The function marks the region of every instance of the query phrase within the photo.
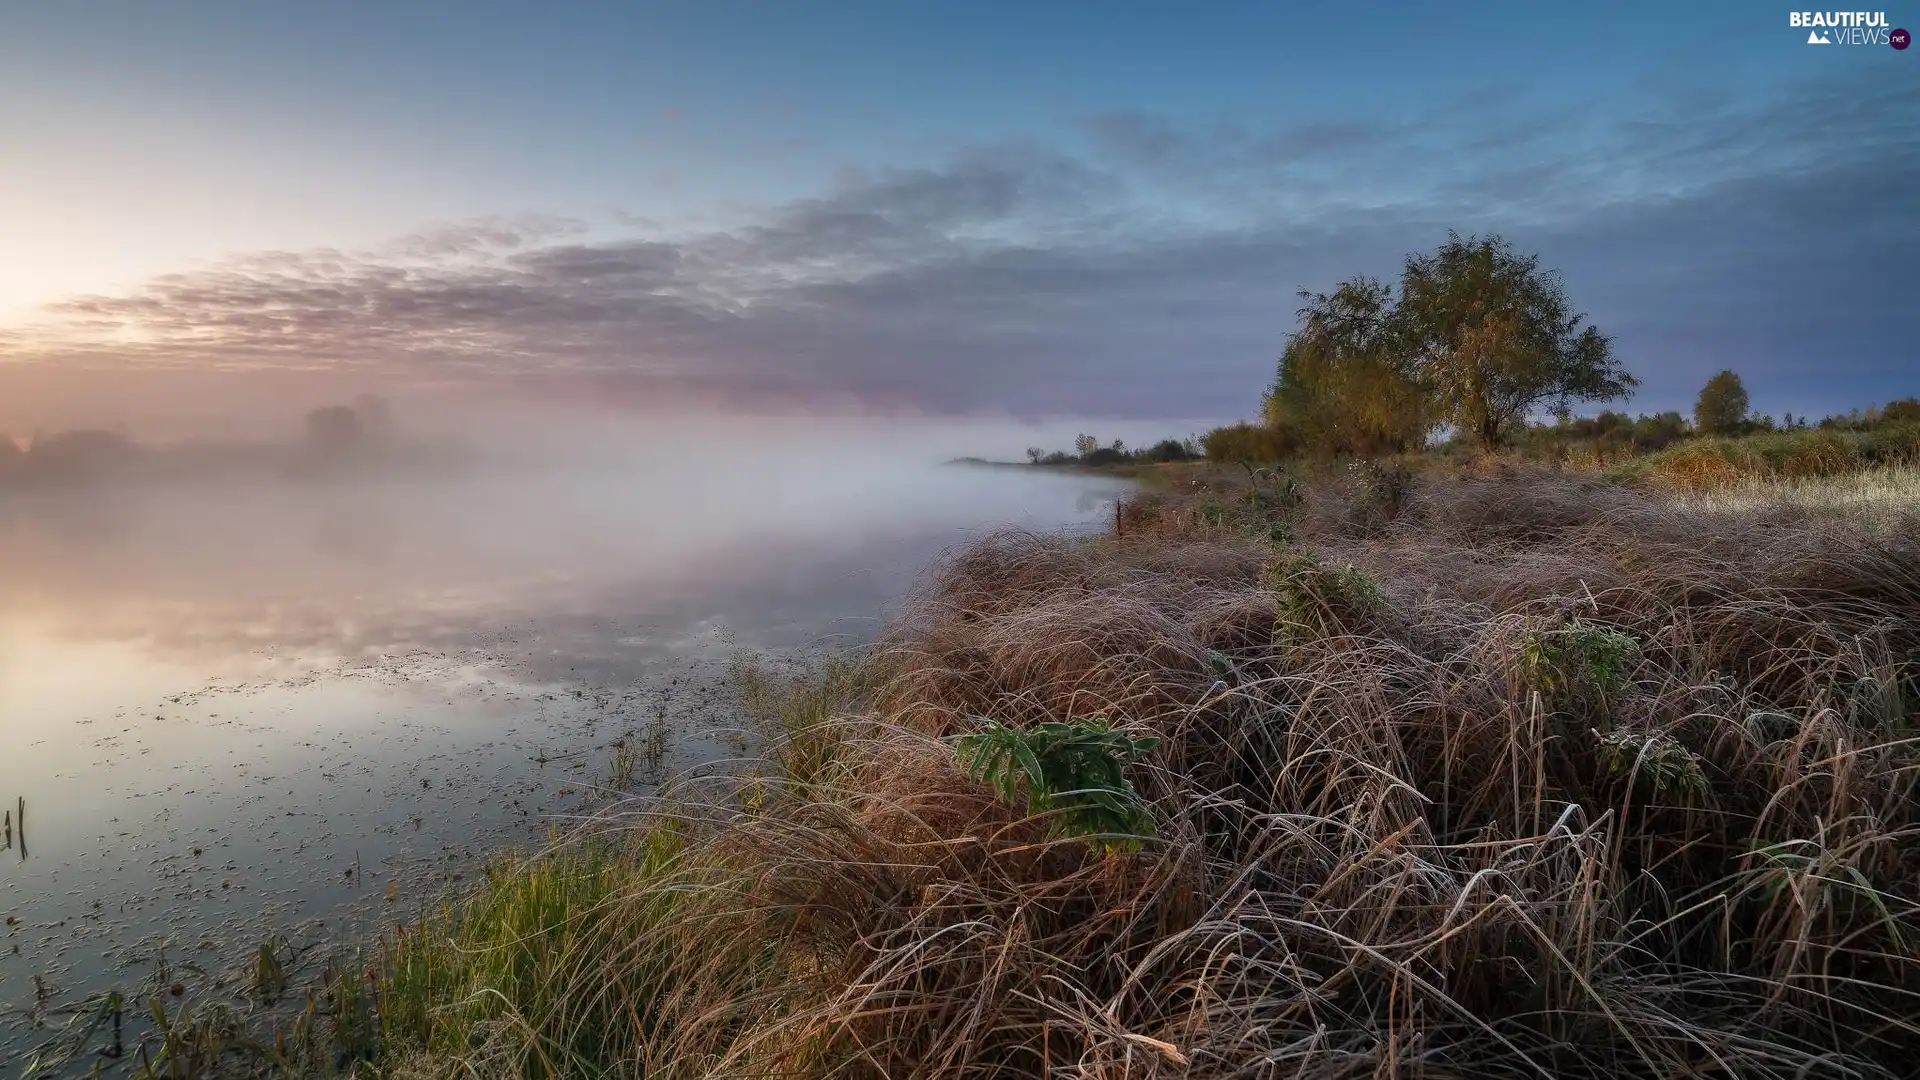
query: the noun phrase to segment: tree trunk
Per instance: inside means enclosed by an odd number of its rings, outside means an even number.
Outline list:
[[[1482,420],[1480,434],[1484,447],[1489,450],[1498,449],[1500,436],[1500,422],[1498,418],[1490,414]]]

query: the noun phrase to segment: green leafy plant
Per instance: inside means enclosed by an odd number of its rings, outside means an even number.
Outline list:
[[[1690,800],[1701,799],[1707,794],[1708,780],[1698,758],[1673,738],[1665,736],[1644,736],[1623,730],[1604,733],[1595,732],[1599,757],[1604,768],[1615,777],[1623,778],[1633,777],[1657,794],[1672,793]]]
[[[1028,728],[1007,727],[987,718],[982,729],[952,738],[963,774],[989,787],[1002,799],[1018,806],[1023,786],[1027,813],[1050,815],[1049,836],[1099,838],[1099,845],[1110,852],[1138,850],[1140,837],[1153,835],[1153,818],[1123,771],[1159,744],[1155,737],[1135,738],[1112,728],[1101,718],[1042,723]]]
[[[1518,664],[1521,682],[1560,709],[1583,705],[1605,709],[1609,698],[1624,684],[1629,667],[1639,652],[1639,643],[1631,634],[1576,620],[1558,629],[1529,629],[1522,637]]]
[[[1297,644],[1317,637],[1345,633],[1366,624],[1386,608],[1386,597],[1370,574],[1350,564],[1340,565],[1325,563],[1307,553],[1286,553],[1267,564],[1266,577],[1275,597],[1275,640],[1285,644]]]

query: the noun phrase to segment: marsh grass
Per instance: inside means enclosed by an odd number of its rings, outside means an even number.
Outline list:
[[[620,792],[631,788],[639,774],[643,751],[626,735],[614,740],[611,746],[611,757],[606,784],[609,791]]]
[[[1614,468],[1616,478],[1648,481],[1684,491],[1714,491],[1765,482],[1805,482],[1879,471],[1909,471],[1920,464],[1920,423],[1888,425],[1865,432],[1812,429],[1726,438],[1695,438],[1649,456],[1632,460]]]
[[[1682,504],[1693,508],[1732,515],[1747,514],[1770,507],[1857,519],[1890,519],[1890,523],[1911,524],[1913,515],[1920,512],[1920,466],[1909,464],[1880,466],[1836,476],[1813,479],[1775,479],[1748,477],[1720,487],[1683,493]]]
[[[1200,487],[1139,505],[1120,538],[999,534],[945,559],[872,653],[804,672],[742,662],[735,675],[765,755],[752,769],[682,777],[667,800],[623,803],[594,827],[491,870],[478,893],[393,936],[373,966],[380,1073],[398,1077],[1905,1077],[1920,1043],[1920,744],[1911,713],[1920,679],[1920,556],[1904,535],[1850,515],[1809,515],[1781,502],[1712,505],[1563,474],[1508,471],[1410,480],[1390,515],[1354,514],[1351,484],[1309,488],[1291,514],[1292,542],[1277,544],[1243,494]],[[1153,823],[1124,851],[1063,834],[1031,798],[1033,770],[982,770],[976,748],[1078,731],[1104,746],[1090,716],[1131,748],[1108,755]],[[1209,520],[1203,502],[1247,508]]]

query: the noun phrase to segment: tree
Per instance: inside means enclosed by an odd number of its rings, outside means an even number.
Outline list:
[[[1402,452],[1421,444],[1433,427],[1431,398],[1404,355],[1396,351],[1390,334],[1393,309],[1392,288],[1376,279],[1363,277],[1340,283],[1330,294],[1300,290],[1299,328],[1288,340],[1263,409],[1268,426],[1287,433],[1282,441],[1296,441],[1328,453]]]
[[[1046,452],[1043,448],[1035,446],[1031,446],[1026,449],[1026,454],[1031,464],[1039,465],[1046,456]]]
[[[1100,444],[1097,438],[1089,434],[1082,433],[1076,437],[1074,445],[1076,453],[1083,457],[1094,452],[1100,448]]]
[[[1140,454],[1149,461],[1160,463],[1183,461],[1195,456],[1191,447],[1179,440],[1168,438],[1160,441]]]
[[[1749,413],[1749,398],[1743,382],[1734,371],[1727,369],[1715,374],[1701,389],[1694,408],[1694,426],[1699,433],[1706,435],[1729,435],[1739,432]]]
[[[1908,423],[1920,421],[1920,399],[1908,397],[1888,402],[1881,411],[1881,423]]]
[[[360,413],[348,406],[330,406],[311,410],[305,418],[309,443],[316,451],[330,455],[351,453],[359,448],[364,432],[364,426]]]
[[[1450,232],[1448,241],[1433,253],[1409,255],[1403,270],[1399,300],[1385,330],[1392,352],[1429,388],[1442,417],[1486,446],[1499,446],[1511,429],[1534,410],[1564,407],[1573,402],[1626,398],[1639,382],[1613,358],[1610,340],[1573,311],[1557,273],[1540,269],[1538,255],[1520,255],[1500,236],[1478,238]]]
[[[394,425],[390,407],[384,398],[371,394],[361,394],[354,399],[353,409],[358,418],[365,441],[376,446],[385,446],[393,441]]]
[[[99,479],[129,468],[141,458],[141,450],[125,436],[115,431],[87,429],[61,432],[45,436],[36,436],[21,463],[30,468],[37,477],[61,482]]]

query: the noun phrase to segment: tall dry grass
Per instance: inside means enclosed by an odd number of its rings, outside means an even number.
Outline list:
[[[1883,469],[1910,469],[1920,464],[1920,424],[1898,422],[1859,432],[1818,428],[1727,438],[1696,438],[1614,468],[1618,478],[1645,481],[1681,491],[1710,491],[1762,482],[1818,480]]]
[[[765,775],[692,782],[545,856],[499,870],[479,898],[427,921],[388,951],[381,1068],[407,1076],[1033,1077],[1890,1077],[1915,1075],[1920,1020],[1920,553],[1899,529],[1767,504],[1707,507],[1566,475],[1512,473],[1474,478],[1371,479],[1310,489],[1283,505],[1228,481],[1135,504],[1118,539],[1003,533],[947,559],[869,659],[779,693],[762,678],[750,695],[779,738]],[[1160,743],[1131,777],[1154,814],[1154,835],[1131,855],[1058,836],[963,775],[947,737],[978,729],[984,716],[1012,726],[1097,716]]]

